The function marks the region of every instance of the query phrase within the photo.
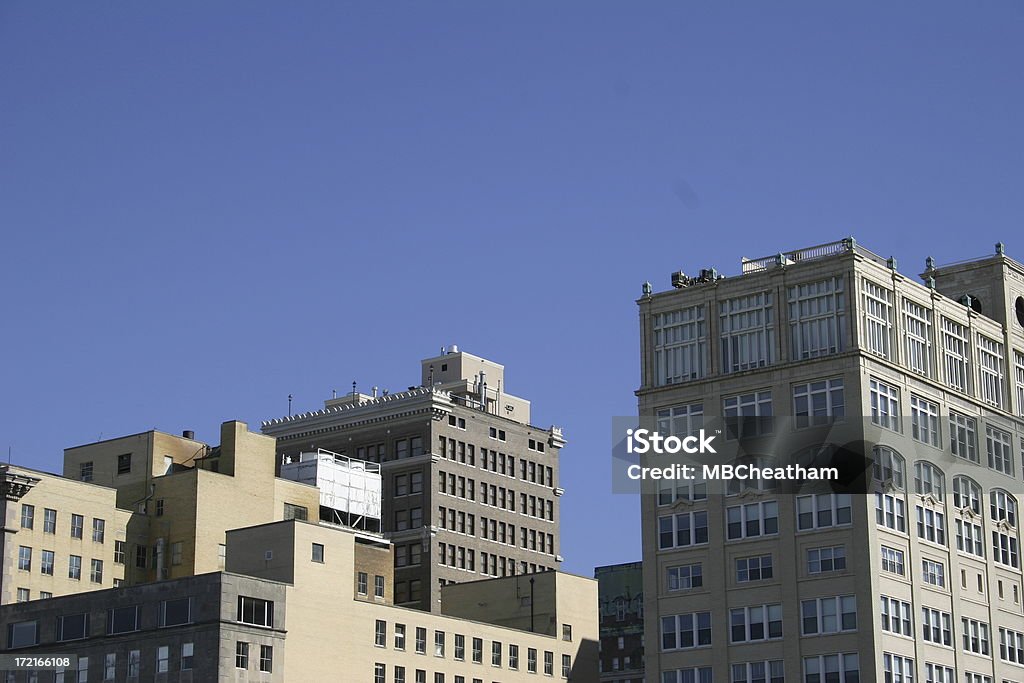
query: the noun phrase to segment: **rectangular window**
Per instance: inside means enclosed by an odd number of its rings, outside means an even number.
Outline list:
[[[92,539],[94,542],[103,543],[105,536],[105,520],[93,518]]]
[[[904,330],[906,362],[907,367],[912,371],[925,376],[930,376],[931,310],[908,299],[904,299]]]
[[[882,570],[888,572],[900,575],[905,575],[904,551],[886,546],[881,546],[881,562]]]
[[[543,655],[544,659],[544,675],[553,675],[553,653],[549,651],[545,651]]]
[[[527,671],[530,673],[537,673],[537,650],[534,648],[528,648],[527,657]]]
[[[815,574],[846,570],[846,564],[845,547],[841,545],[836,546],[825,546],[807,549],[807,568],[808,574]]]
[[[93,461],[88,461],[79,464],[80,474],[80,480],[84,482],[91,482],[93,479]]]
[[[711,612],[699,612],[661,617],[661,628],[662,650],[667,651],[692,648],[711,645]]]
[[[273,627],[274,623],[274,602],[245,596],[238,596],[237,607],[237,622],[256,626]]]
[[[192,669],[194,653],[194,643],[190,642],[182,644],[181,648],[180,665],[180,669],[184,671]]]
[[[772,418],[773,413],[772,402],[772,394],[770,390],[766,390],[732,397],[723,398],[723,414],[725,421],[727,439],[746,438],[769,434],[773,431]]]
[[[898,432],[900,431],[900,418],[899,389],[875,379],[870,379],[870,396],[871,418],[873,423],[883,428]]]
[[[508,667],[514,670],[518,670],[519,666],[519,645],[509,644],[508,653]]]
[[[753,503],[728,507],[726,510],[727,538],[731,540],[769,535],[774,535],[778,533],[778,501],[762,501],[764,502]]]
[[[706,375],[707,361],[707,326],[703,304],[675,311],[658,314],[653,317],[655,381],[658,386],[678,383],[701,378]]]
[[[802,531],[849,525],[852,521],[852,510],[851,495],[844,493],[836,494],[829,493],[799,496],[796,499],[797,529]]]
[[[83,539],[83,535],[84,519],[82,515],[72,514],[71,517],[71,538]]]
[[[160,627],[165,627],[183,625],[192,623],[191,618],[191,597],[181,598],[161,601],[160,608]]]
[[[1011,434],[989,425],[986,429],[986,445],[989,467],[999,472],[1012,476],[1014,475],[1014,467]]]
[[[938,423],[938,405],[919,396],[911,395],[912,437],[916,440],[935,447],[939,447],[940,441]]]
[[[380,575],[375,575],[374,587],[374,594],[375,598],[385,598],[385,583],[384,576]]]
[[[922,607],[922,636],[925,641],[937,644],[952,647],[952,639],[951,614],[933,608]]]
[[[956,537],[958,551],[979,557],[984,558],[983,538],[980,524],[969,521],[965,519],[956,519],[957,539]]]
[[[736,581],[740,583],[764,580],[769,579],[773,577],[773,569],[772,556],[769,554],[758,556],[741,558],[737,558],[735,562],[736,568]]]
[[[445,640],[446,636],[444,631],[435,630],[434,634],[435,638],[434,656],[439,657],[445,657]]]
[[[970,393],[969,352],[969,339],[967,327],[943,317],[942,324],[943,358],[946,384],[952,388],[965,393]]]
[[[249,642],[236,641],[236,668],[241,669],[248,669],[249,647]]]
[[[562,657],[561,676],[564,678],[568,678],[571,672],[571,656],[567,654],[563,654]]]
[[[426,654],[426,642],[427,632],[425,628],[421,627],[417,627],[415,633],[415,650],[417,654]]]
[[[107,635],[112,635],[135,632],[139,630],[139,605],[132,605],[132,606],[113,608],[107,610]]]
[[[134,678],[138,678],[140,674],[140,670],[141,654],[140,650],[130,650],[128,657],[127,676],[129,679]]]
[[[945,517],[943,513],[931,509],[916,505],[917,531],[918,537],[924,540],[941,545],[945,546],[946,542],[946,536]]]
[[[461,634],[455,634],[454,639],[454,658],[459,661],[465,661],[465,636]]]
[[[44,510],[44,524],[43,529],[44,533],[55,534],[57,519],[57,510],[46,508]]]
[[[876,524],[902,533],[906,533],[905,506],[905,502],[901,495],[875,493],[876,505]]]
[[[502,643],[497,641],[492,641],[492,666],[500,667],[502,662]]]
[[[693,545],[708,543],[707,511],[699,512],[688,512],[659,517],[659,549],[665,549],[677,547],[687,547]]]
[[[54,562],[55,556],[53,551],[45,550],[41,550],[41,565],[40,570],[42,574],[52,576],[54,573]]]
[[[368,576],[366,572],[358,572],[357,577],[357,593],[360,595],[367,595],[368,587]]]
[[[19,546],[18,569],[24,571],[31,571],[32,561],[32,548],[27,546]]]
[[[1014,354],[1016,394],[1016,402],[1017,414],[1024,417],[1024,353],[1015,350]]]
[[[913,636],[912,621],[910,603],[886,596],[880,596],[880,603],[881,625],[883,631],[906,636]]]
[[[30,589],[18,587],[17,590],[16,601],[20,603],[30,601]]]
[[[853,631],[857,630],[857,620],[856,597],[852,595],[805,600],[801,602],[801,635],[808,636]]]
[[[33,529],[34,525],[34,511],[35,509],[33,505],[25,504],[21,504],[21,527],[27,529]]]
[[[989,626],[987,623],[965,617],[962,617],[962,642],[964,651],[986,656],[990,655],[989,634]]]
[[[785,679],[784,660],[772,660],[732,664],[732,670],[731,683],[784,683]],[[684,679],[693,683],[710,683],[712,679],[711,668],[699,670],[699,674],[691,674],[690,678]],[[686,672],[676,672],[668,678],[667,683],[679,683],[680,678],[677,674]]]
[[[126,546],[125,541],[115,540],[114,545],[114,563],[116,564],[125,565],[125,548]]]
[[[949,415],[950,423],[950,447],[953,455],[976,463],[981,462],[977,450],[977,423],[976,419],[951,411]]]
[[[1019,665],[1024,665],[1024,633],[1019,632],[1006,628],[1000,627],[1000,660]]]
[[[102,583],[103,579],[103,560],[93,559],[92,558],[91,563],[90,579],[92,583]]]
[[[703,586],[702,567],[700,563],[668,567],[666,580],[667,582],[667,590],[671,591],[682,590],[689,590]]]
[[[85,639],[88,635],[89,629],[89,617],[88,613],[78,613],[80,614],[64,615],[57,617],[57,641],[62,642]]]
[[[788,297],[791,340],[791,360],[814,358],[836,353],[842,350],[845,337],[845,301],[842,276],[788,287]]]
[[[954,671],[951,667],[933,663],[925,663],[925,683],[956,683]],[[969,677],[965,683],[972,683]]]
[[[118,455],[117,462],[117,474],[120,475],[130,473],[131,469],[131,459],[132,453]]]
[[[863,342],[866,349],[870,352],[888,359],[892,359],[891,346],[893,319],[893,292],[865,279],[862,283],[862,305],[864,313],[863,322],[864,326],[863,335]]]
[[[81,556],[71,555],[69,557],[69,571],[68,575],[70,579],[77,580],[81,580],[81,564],[82,560]]]
[[[883,653],[883,660],[884,680],[888,683],[913,683],[915,668],[913,659],[889,653]]]
[[[104,655],[103,681],[111,681],[115,679],[116,665],[116,653],[108,653]]]
[[[922,582],[939,587],[945,587],[945,570],[944,566],[941,562],[925,559],[922,562]]]
[[[14,622],[8,624],[8,648],[12,649],[17,648],[33,646],[39,644],[39,629],[37,620]]]
[[[730,610],[730,641],[734,643],[755,641],[778,638],[782,638],[782,609],[780,603],[771,605],[761,605],[739,608]]]
[[[728,373],[766,366],[773,362],[774,336],[772,297],[771,292],[762,292],[720,302],[721,355],[723,372]]]
[[[262,672],[271,673],[273,669],[273,647],[269,645],[260,645],[260,655],[259,670]]]
[[[481,638],[474,637],[472,640],[472,662],[478,664],[482,663],[483,641]]]
[[[982,335],[978,335],[978,362],[980,398],[991,405],[1002,408],[1004,404],[1003,384],[1004,380],[1004,367],[1003,344],[988,338]]]
[[[386,627],[386,622],[382,620],[375,620],[375,628],[374,643],[376,647],[385,647],[387,638]]]
[[[842,377],[801,384],[793,386],[793,399],[794,413],[797,428],[829,424],[845,416],[845,407],[844,384]]]

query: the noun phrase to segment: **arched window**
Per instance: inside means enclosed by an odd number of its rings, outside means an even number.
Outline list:
[[[915,493],[922,495],[931,495],[940,500],[945,494],[944,477],[942,471],[929,462],[923,461],[916,461],[914,469],[914,477]]]
[[[873,466],[874,478],[882,483],[890,479],[897,489],[904,489],[905,469],[905,462],[903,457],[889,447],[877,446],[873,449]]]
[[[990,491],[990,515],[993,521],[999,523],[1004,523],[1010,527],[1009,529],[1002,524],[997,524],[991,533],[992,537],[992,556],[994,561],[1015,568],[1019,568],[1018,540],[1016,530],[1017,504],[1015,499],[1011,494],[999,489]]]
[[[750,476],[749,478],[741,479],[735,477],[728,480],[727,485],[727,495],[735,495],[746,489],[765,491],[773,491],[780,487],[780,479],[763,479],[758,476]],[[744,465],[761,469],[777,467],[775,459],[769,456],[757,456],[747,455],[736,459],[732,465],[739,466]]]
[[[967,476],[956,476],[953,480],[953,489],[954,507],[958,509],[968,508],[976,514],[981,515],[981,490],[979,485]]]

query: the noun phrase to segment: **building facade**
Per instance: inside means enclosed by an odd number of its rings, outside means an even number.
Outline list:
[[[600,629],[600,680],[604,683],[644,683],[644,604],[642,562],[634,562],[595,568],[595,578],[598,583]]]
[[[505,391],[503,366],[454,348],[421,362],[421,384],[401,393],[367,395],[355,393],[325,401],[324,409],[263,422],[262,433],[276,438],[280,461],[293,460],[320,449],[380,464],[383,483],[382,531],[395,543],[396,603],[428,610],[438,610],[442,585],[556,569],[562,560],[559,554],[559,451],[566,444],[558,427],[540,428],[530,424],[530,403]]]
[[[867,460],[857,486],[814,488],[803,482],[681,480],[650,485],[642,499],[647,682],[651,683],[779,681],[901,681],[989,683],[1024,680],[1024,618],[1019,551],[1019,515],[1024,434],[1024,266],[1005,255],[1000,244],[992,256],[939,267],[929,258],[920,282],[899,273],[896,265],[849,240],[743,262],[741,276],[722,278],[711,268],[694,277],[674,273],[671,290],[653,293],[647,284],[639,305],[642,371],[639,414],[662,432],[682,435],[720,424],[719,456],[743,464],[826,461],[847,443],[860,443]]]
[[[7,652],[26,656],[58,652],[77,656],[76,663],[65,672],[13,672],[6,680],[15,682],[164,681],[372,681],[376,683],[511,683],[549,679],[597,683],[597,598],[595,581],[552,571],[445,586],[441,609],[434,613],[393,605],[393,546],[377,534],[291,519],[228,532],[228,571],[105,591],[0,607],[0,629]],[[536,596],[536,607],[526,598]]]

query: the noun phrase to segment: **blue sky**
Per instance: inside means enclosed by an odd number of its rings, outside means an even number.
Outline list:
[[[640,558],[638,501],[610,493],[610,417],[633,412],[638,381],[637,298],[645,279],[666,290],[670,272],[712,266],[736,274],[741,256],[756,257],[853,235],[913,275],[929,254],[942,261],[990,253],[999,239],[1021,260],[1020,222],[1024,212],[1024,6],[1019,3],[486,3],[190,2],[156,3],[0,3],[0,388],[0,445],[20,464],[57,470],[64,447],[156,427],[216,442],[223,419],[259,420],[285,413],[290,392],[298,409],[314,409],[335,389],[408,386],[418,381],[418,360],[451,343],[506,365],[507,390],[532,399],[534,423],[563,425],[570,443],[563,453],[563,551],[569,571],[590,574],[593,566]]]

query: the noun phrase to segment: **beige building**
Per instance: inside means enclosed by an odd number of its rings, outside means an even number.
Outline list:
[[[900,273],[894,260],[881,258],[850,240],[743,262],[740,276],[721,278],[712,268],[693,278],[673,274],[671,290],[653,293],[648,285],[639,303],[643,377],[638,394],[640,417],[664,433],[686,435],[704,427],[716,434],[720,459],[763,467],[827,462],[847,443],[862,441],[869,460],[862,481],[835,490],[757,478],[731,482],[690,480],[650,482],[642,507],[647,682],[651,683],[789,681],[848,683],[858,681],[999,683],[1024,680],[1024,618],[1019,543],[1024,412],[1024,267],[1003,253],[938,268],[929,258],[921,283]]]
[[[530,423],[530,401],[508,394],[503,366],[452,347],[435,357],[422,360],[420,385],[398,393],[350,394],[325,401],[323,409],[263,422],[262,432],[277,439],[277,450],[282,461],[323,449],[348,457],[380,464],[383,481],[382,531],[395,545],[395,601],[406,606],[437,611],[443,585],[557,569],[561,564],[559,533],[559,451],[566,443],[557,427],[540,428]]]
[[[379,535],[292,519],[228,532],[228,571],[108,591],[100,601],[77,596],[0,607],[0,633],[7,633],[9,651],[24,655],[60,650],[79,658],[62,678],[41,672],[36,680],[87,681],[371,681],[375,683],[510,683],[551,679],[597,683],[597,594],[594,580],[553,572],[445,586],[437,614],[393,605],[391,545]],[[23,671],[6,680],[28,681]],[[535,629],[529,629],[531,608]]]
[[[118,586],[124,580],[126,535],[130,512],[115,506],[116,491],[103,486],[66,479],[60,476],[13,465],[0,466],[4,496],[0,501],[4,519],[1,559],[3,565],[0,577],[0,605]]]

